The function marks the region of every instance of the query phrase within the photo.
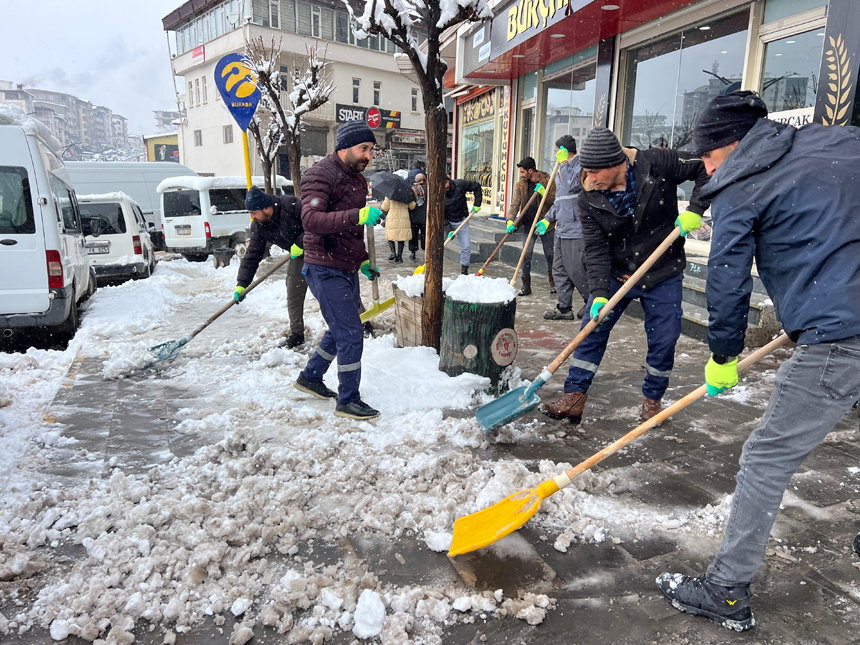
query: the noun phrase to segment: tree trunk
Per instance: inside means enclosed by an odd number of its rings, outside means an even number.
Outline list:
[[[301,154],[301,146],[300,135],[296,135],[295,139],[288,141],[289,158],[290,166],[291,179],[293,183],[294,193],[297,198],[301,199],[301,170],[300,166]]]
[[[261,156],[262,173],[264,178],[264,189],[267,194],[275,194],[272,184],[271,176],[272,174],[272,161],[263,156]]]
[[[274,194],[271,181],[271,173],[273,164],[271,159],[267,158],[263,144],[259,126],[256,122],[252,121],[248,126],[247,131],[252,134],[252,139],[255,144],[256,149],[262,165],[262,173],[264,177],[264,189],[267,194]],[[252,172],[253,175],[253,167]]]
[[[440,90],[437,97],[424,94],[425,122],[427,149],[427,180],[428,190],[427,203],[425,284],[422,317],[422,344],[439,350],[444,301],[442,290],[443,264],[444,250],[446,157],[447,139],[447,114],[443,105],[444,101]]]

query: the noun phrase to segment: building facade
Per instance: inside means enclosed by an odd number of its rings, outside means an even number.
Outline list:
[[[380,153],[373,167],[392,170],[410,166],[414,160],[425,156],[423,103],[417,85],[399,72],[394,56],[397,48],[384,38],[373,36],[363,41],[356,41],[349,26],[347,13],[338,2],[323,0],[284,0],[244,2],[230,0],[194,2],[186,3],[163,19],[164,29],[172,34],[172,62],[174,74],[181,79],[185,91],[179,98],[182,115],[178,136],[181,162],[199,173],[219,175],[244,175],[242,133],[223,104],[214,81],[214,70],[219,59],[228,53],[243,52],[246,42],[262,37],[265,44],[281,42],[280,66],[285,85],[282,95],[286,97],[291,69],[304,70],[309,48],[317,44],[328,62],[327,73],[335,88],[327,104],[304,117],[306,128],[302,134],[302,169],[306,168],[333,151],[337,128],[340,123],[357,118],[365,119],[375,130]],[[288,158],[284,148],[279,156],[277,172],[289,178]],[[251,155],[255,173],[261,172],[261,163],[253,149]]]
[[[507,202],[516,179],[515,162],[526,156],[534,157],[540,169],[550,172],[554,163],[554,141],[562,134],[570,134],[580,143],[594,126],[611,127],[624,145],[642,148],[658,146],[690,151],[693,126],[704,108],[718,93],[746,88],[760,92],[774,118],[798,125],[813,121],[843,125],[859,120],[853,109],[860,48],[860,3],[843,0],[636,0],[621,3],[532,0],[504,0],[494,4],[494,20],[485,24],[464,26],[457,32],[455,74],[448,84],[459,103],[456,125],[456,176],[465,178],[477,170],[500,204]],[[502,106],[504,112],[490,123],[488,105]],[[477,101],[483,118],[475,120]]]

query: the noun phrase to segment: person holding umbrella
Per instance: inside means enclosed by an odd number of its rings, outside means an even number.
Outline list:
[[[375,174],[371,179],[371,187],[374,198],[382,202],[382,210],[388,213],[385,223],[386,231],[385,237],[391,249],[389,260],[402,263],[402,252],[406,241],[410,240],[412,236],[409,211],[415,208],[414,194],[407,181],[393,173],[384,171]]]

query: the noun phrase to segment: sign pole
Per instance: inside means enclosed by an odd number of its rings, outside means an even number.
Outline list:
[[[249,145],[247,133],[247,130],[242,130],[242,136],[244,153],[245,167],[246,173],[247,189],[250,190],[252,186],[252,178]]]

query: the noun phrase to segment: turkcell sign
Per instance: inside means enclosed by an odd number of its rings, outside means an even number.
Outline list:
[[[215,70],[215,83],[226,106],[242,131],[246,131],[248,126],[252,119],[261,97],[261,93],[257,85],[257,79],[253,72],[242,55],[238,53],[224,55],[217,63]]]
[[[342,104],[336,104],[336,123],[344,123],[348,121],[361,120],[367,122],[371,128],[383,128],[390,129],[399,128],[401,124],[401,112],[381,109],[375,107],[367,108],[359,106]]]

